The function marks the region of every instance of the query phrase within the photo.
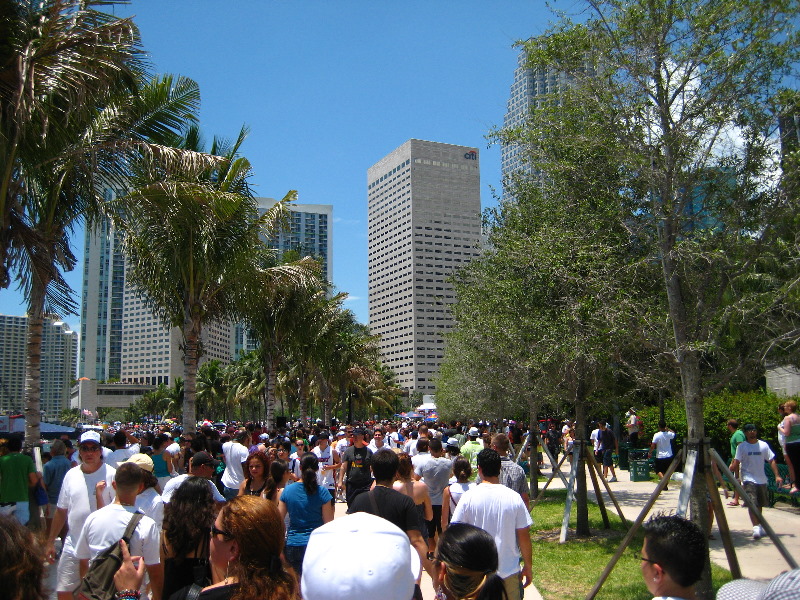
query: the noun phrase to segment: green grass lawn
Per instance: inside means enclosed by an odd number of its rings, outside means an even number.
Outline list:
[[[609,515],[611,530],[604,530],[599,508],[594,503],[589,502],[589,516],[592,538],[576,538],[572,528],[565,544],[558,543],[566,496],[566,490],[548,490],[545,497],[532,509],[533,571],[534,583],[545,600],[578,599],[585,598],[619,546],[626,532],[611,504]],[[616,565],[597,596],[601,600],[649,600],[653,597],[647,590],[642,579],[639,562],[633,556],[633,551],[641,549],[642,536],[641,530]],[[712,581],[715,589],[731,579],[729,571],[712,564]],[[575,524],[575,504],[570,522],[571,529]]]

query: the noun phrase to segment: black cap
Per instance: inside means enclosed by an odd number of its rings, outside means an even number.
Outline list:
[[[210,466],[215,468],[219,463],[219,461],[215,459],[208,453],[204,451],[200,451],[193,455],[191,462],[192,467],[206,466]]]

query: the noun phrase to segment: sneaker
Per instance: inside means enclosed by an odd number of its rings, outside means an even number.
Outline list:
[[[761,527],[759,524],[758,529],[759,527],[760,537],[767,537],[767,534],[765,530],[762,526]]]
[[[762,536],[762,528],[759,526],[754,526],[753,529],[753,539],[757,540],[761,538]]]
[[[610,483],[616,482],[619,480],[614,476],[607,481]]]

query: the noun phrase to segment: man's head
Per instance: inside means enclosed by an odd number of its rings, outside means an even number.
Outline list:
[[[114,446],[118,449],[124,449],[126,446],[127,438],[125,433],[123,430],[119,430],[114,434],[113,438],[113,442]]]
[[[141,492],[144,487],[144,471],[135,463],[126,461],[119,465],[116,471],[114,479],[112,483],[117,495],[120,500],[129,500],[134,499],[137,494]]]
[[[739,423],[737,419],[731,419],[727,420],[727,426],[730,432],[732,433],[736,431],[739,427]]]
[[[417,443],[417,449],[419,453],[428,452],[430,447],[430,441],[426,438],[420,437]]]
[[[469,439],[473,441],[477,439],[477,438],[480,434],[478,428],[473,426],[468,431],[468,435]]]
[[[202,477],[209,479],[213,476],[218,462],[207,452],[202,451],[197,453],[192,457],[191,464],[191,475]]]
[[[13,453],[22,451],[23,443],[22,437],[16,435],[12,435],[8,440],[6,445],[9,451]]]
[[[495,435],[492,439],[491,444],[491,448],[497,451],[500,456],[507,456],[510,448],[510,442],[508,438],[505,434],[500,433]]]
[[[746,437],[747,441],[751,443],[757,439],[758,435],[758,431],[756,425],[751,423],[745,425],[743,429]]]
[[[372,472],[377,482],[390,482],[394,480],[399,464],[399,459],[396,453],[385,451],[379,451],[372,455],[371,462]]]
[[[658,424],[659,428],[661,431],[665,431],[667,427],[666,421],[664,420],[660,420]]]
[[[494,477],[498,477],[500,473],[501,465],[500,455],[494,450],[489,448],[485,448],[478,453],[477,458],[477,465],[481,472],[483,478]]]
[[[438,457],[442,455],[443,451],[443,446],[440,438],[435,438],[429,441],[429,445],[430,451],[434,456]]]
[[[376,445],[380,446],[383,442],[384,438],[384,433],[382,428],[380,427],[376,427],[373,432],[373,437],[375,441]]]
[[[650,592],[669,595],[669,581],[684,589],[695,584],[700,579],[708,551],[706,537],[694,523],[681,517],[673,515],[662,515],[651,518],[643,526],[645,537],[641,553],[642,557],[641,568],[645,582]]]
[[[102,460],[102,452],[99,434],[95,431],[89,431],[82,434],[79,439],[79,455],[83,464],[84,470],[88,469],[95,470],[100,467]]]

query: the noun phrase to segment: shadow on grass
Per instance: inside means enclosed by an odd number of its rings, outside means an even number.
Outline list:
[[[533,545],[533,567],[534,583],[545,600],[584,598],[593,587],[617,550],[628,531],[615,512],[609,512],[610,528],[604,529],[599,507],[589,502],[589,523],[591,535],[587,537],[575,537],[576,508],[574,504],[571,516],[567,542],[560,545],[559,539],[566,498],[566,490],[553,490],[532,509],[534,524],[531,531]],[[653,597],[647,590],[642,578],[639,561],[634,558],[633,551],[641,549],[643,536],[640,530],[614,567],[597,596],[598,600],[649,600]],[[712,566],[712,577],[715,588],[730,580],[730,574],[722,568]]]

